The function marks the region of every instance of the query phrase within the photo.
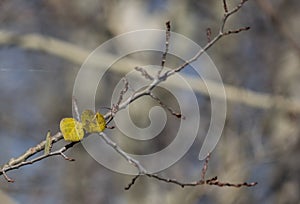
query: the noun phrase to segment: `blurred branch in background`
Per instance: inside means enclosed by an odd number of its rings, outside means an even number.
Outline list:
[[[33,50],[38,52],[42,51],[63,58],[79,65],[81,65],[91,52],[70,43],[50,37],[46,37],[38,34],[32,34],[20,35],[10,32],[4,30],[0,30],[0,46],[17,46],[29,50]],[[273,108],[289,112],[296,113],[300,113],[300,101],[292,98],[288,98],[281,96],[257,92],[246,89],[225,84],[224,86],[228,102],[240,103],[254,108],[267,109]],[[189,82],[194,90],[202,94],[212,97],[220,97],[219,95],[222,85],[216,83],[207,79],[208,86],[214,87],[212,92],[208,93],[207,86],[205,83],[197,78],[190,76],[184,76]],[[136,60],[131,60],[125,57],[124,62],[124,66],[111,70],[120,74],[127,73],[140,63]],[[116,58],[112,54],[106,53],[108,54],[99,56],[99,60],[92,62],[94,66],[99,66],[107,60]],[[173,86],[177,88],[182,88],[182,83],[168,82]],[[138,78],[138,73],[135,74]]]
[[[264,0],[256,0],[258,4],[263,11],[271,20],[274,26],[279,32],[289,43],[297,52],[300,56],[300,44],[293,36],[289,27],[288,28],[284,21],[285,20],[281,20],[278,14],[280,13],[280,10],[277,11],[273,6],[271,2]]]
[[[4,192],[0,190],[0,197],[1,203],[10,204],[16,204],[19,203],[14,200]]]

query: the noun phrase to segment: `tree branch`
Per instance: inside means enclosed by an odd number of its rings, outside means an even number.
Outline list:
[[[131,164],[138,169],[139,174],[141,174],[142,175],[147,173],[147,170],[141,165],[139,161],[136,160],[131,157],[123,150],[114,142],[108,137],[107,136],[104,132],[100,132],[99,135],[106,143],[107,144],[110,146],[124,158],[128,161],[127,162]]]
[[[242,0],[235,8],[229,11],[228,10],[225,0],[224,1],[224,9],[225,13],[220,26],[219,34],[209,41],[205,47],[197,52],[196,55],[189,60],[173,70],[167,71],[161,75],[161,70],[155,77],[151,78],[145,70],[139,70],[143,76],[151,80],[145,88],[139,91],[135,91],[126,99],[123,97],[128,89],[128,83],[125,79],[125,85],[116,104],[105,116],[105,120],[113,118],[116,112],[125,108],[131,103],[141,97],[147,95],[149,95],[170,111],[175,114],[173,110],[165,105],[156,97],[152,93],[153,89],[159,84],[166,80],[177,72],[179,72],[185,68],[188,64],[195,61],[206,51],[219,40],[223,37],[246,30],[248,28],[242,28],[235,30],[223,31],[228,18],[235,13],[242,7],[246,0]],[[256,185],[256,183],[248,183],[244,182],[239,184],[225,183],[218,181],[217,177],[209,179],[205,179],[205,175],[208,167],[208,163],[210,155],[208,155],[202,168],[200,180],[189,183],[180,182],[174,179],[164,178],[156,174],[149,173],[138,161],[131,157],[123,150],[103,132],[99,132],[99,136],[129,163],[138,169],[138,175],[134,177],[126,189],[130,188],[140,176],[145,176],[159,180],[164,182],[171,183],[181,186],[181,187],[202,185],[206,184],[209,185],[237,187],[247,186],[248,187]],[[12,182],[14,181],[10,178],[9,178],[6,172],[19,168],[23,166],[30,165],[46,158],[58,155],[69,161],[74,161],[74,159],[68,157],[63,153],[79,142],[72,142],[55,151],[51,151],[47,154],[40,155],[28,161],[28,159],[40,152],[45,148],[46,140],[36,146],[28,150],[22,155],[15,159],[11,159],[8,163],[1,167],[0,174],[4,176],[7,181]],[[165,62],[169,44],[170,32],[170,23],[167,21],[166,42],[166,49],[163,55],[161,64],[163,69]],[[58,133],[50,138],[52,145],[63,138],[61,133]],[[75,99],[73,101],[73,106],[77,120],[80,120],[78,110]],[[23,42],[22,46],[29,46]],[[87,133],[86,137],[90,135]],[[66,57],[68,55],[62,55]]]
[[[205,175],[208,167],[209,157],[210,159],[210,153],[209,153],[206,158],[203,167],[202,166],[201,176],[200,180],[195,181],[186,183],[187,182],[181,182],[175,179],[166,178],[162,177],[157,174],[155,174],[145,173],[144,176],[150,177],[166,183],[169,183],[177,185],[183,188],[186,187],[193,187],[201,185],[213,185],[221,187],[226,187],[224,186],[230,187],[234,187],[239,188],[244,186],[245,187],[251,187],[257,185],[257,182],[253,182],[249,183],[245,182],[241,183],[238,183],[220,182],[216,176],[212,178],[208,179],[205,179]],[[125,190],[129,190],[135,183],[137,179],[141,176],[143,175],[139,174],[134,177],[133,177],[131,181],[125,188]]]
[[[8,182],[14,182],[14,180],[9,178],[6,173],[6,172],[17,169],[23,166],[30,165],[47,158],[53,156],[60,155],[65,159],[69,161],[74,161],[74,159],[68,157],[63,153],[67,150],[72,147],[79,142],[73,142],[68,144],[56,151],[51,152],[47,154],[44,154],[33,159],[29,160],[28,159],[34,155],[35,155],[43,150],[45,146],[46,142],[46,140],[40,143],[34,147],[33,147],[29,149],[22,155],[15,159],[15,158],[10,159],[10,161],[2,167],[1,166],[0,175],[4,174],[3,175]],[[59,140],[63,138],[61,134],[62,133],[57,133],[57,134],[51,137],[52,141],[52,143],[56,143]]]

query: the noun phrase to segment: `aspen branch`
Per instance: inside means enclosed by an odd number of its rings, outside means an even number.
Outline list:
[[[109,112],[104,115],[105,120],[112,119],[116,112],[126,108],[129,104],[143,96],[150,96],[170,111],[175,114],[173,110],[169,108],[153,95],[152,91],[160,84],[176,73],[182,70],[190,63],[197,60],[202,54],[223,37],[246,30],[247,28],[241,28],[234,30],[225,30],[224,28],[228,18],[235,13],[242,7],[246,0],[242,0],[236,7],[229,11],[226,5],[226,1],[224,0],[224,11],[225,13],[221,23],[219,34],[206,44],[203,49],[198,51],[192,58],[173,70],[162,73],[165,62],[168,49],[168,43],[170,36],[170,23],[167,21],[166,42],[166,49],[163,55],[161,64],[162,66],[161,71],[155,76],[150,76],[146,71],[141,69],[136,71],[140,71],[145,78],[151,79],[148,85],[143,90],[135,91],[127,98],[123,98],[128,89],[128,83],[125,78],[125,85],[120,94],[120,96],[115,106]],[[200,180],[189,183],[180,182],[174,179],[166,178],[160,176],[156,174],[149,173],[140,162],[131,157],[123,150],[103,132],[99,132],[99,136],[129,163],[138,169],[138,175],[134,177],[126,189],[130,188],[140,176],[145,176],[156,179],[161,181],[178,185],[182,187],[189,186],[194,186],[207,184],[208,185],[215,185],[221,187],[225,186],[234,187],[240,187],[245,186],[250,187],[256,185],[256,183],[245,183],[234,184],[226,182],[219,182],[216,176],[210,179],[205,179],[205,175],[208,167],[208,163],[210,155],[207,156],[206,160],[201,172]],[[8,177],[7,172],[24,166],[33,164],[46,158],[59,155],[69,161],[74,161],[74,159],[68,157],[63,153],[79,142],[72,142],[54,151],[49,150],[49,153],[38,156],[30,160],[30,158],[40,152],[45,148],[46,140],[31,148],[22,155],[17,158],[13,158],[6,164],[1,167],[0,171],[0,175],[3,175],[6,180],[10,182],[14,181]],[[50,136],[52,145],[63,139],[62,134],[59,132],[53,136]],[[75,99],[73,99],[76,118],[80,119],[79,114]],[[31,44],[26,44],[26,41],[19,42],[24,48],[33,48]],[[55,53],[53,47],[48,46],[48,51]],[[63,54],[59,52],[63,57],[71,59],[68,54]],[[46,47],[41,46],[39,50],[43,49],[47,50]],[[33,40],[30,37],[26,40]],[[77,51],[73,49],[73,53]],[[1,43],[1,36],[0,38],[0,45]],[[90,135],[91,134],[87,134],[86,137]],[[32,38],[36,40],[38,38]]]
[[[20,168],[20,167],[33,164],[39,161],[47,158],[53,156],[60,155],[65,159],[70,161],[74,161],[74,159],[67,157],[64,153],[67,149],[71,148],[75,144],[79,142],[73,142],[67,145],[66,145],[58,150],[33,158],[35,159],[27,160],[31,157],[44,150],[46,142],[46,140],[40,143],[34,147],[30,148],[22,155],[17,158],[13,158],[6,164],[1,167],[0,171],[0,175],[4,175],[5,179],[9,182],[14,182],[14,180],[8,177],[6,173],[6,172]],[[59,131],[57,134],[51,137],[52,143],[53,144],[62,139],[63,138],[61,133]]]
[[[200,56],[204,53],[213,45],[223,37],[232,34],[236,34],[250,29],[250,27],[244,27],[234,30],[229,30],[225,31],[225,26],[228,19],[231,16],[240,10],[244,4],[244,3],[248,1],[249,0],[243,0],[234,8],[230,11],[228,11],[226,0],[223,0],[224,10],[224,16],[223,16],[221,25],[219,29],[219,33],[213,39],[209,39],[211,38],[211,34],[209,34],[209,38],[208,42],[204,47],[204,48],[200,50],[196,53],[194,57],[193,57],[189,60],[185,62],[180,66],[179,67],[172,70],[168,71],[160,78],[165,79],[173,75],[177,72],[179,72],[191,63],[199,59]]]
[[[245,182],[241,183],[237,183],[221,182],[218,180],[217,176],[214,177],[209,179],[205,179],[205,175],[208,167],[209,157],[210,159],[210,154],[208,154],[205,160],[205,162],[202,168],[201,172],[201,176],[200,180],[195,181],[191,182],[182,182],[175,179],[167,178],[162,177],[157,174],[145,173],[144,176],[150,177],[166,183],[169,183],[177,185],[183,188],[186,187],[193,187],[201,185],[214,185],[220,187],[225,187],[223,186],[239,188],[244,186],[245,187],[251,187],[257,185],[257,182],[253,182],[249,183]],[[135,184],[136,180],[143,174],[139,174],[134,177],[133,177],[131,181],[125,188],[125,190],[128,190]]]
[[[99,135],[106,143],[107,144],[110,146],[124,158],[128,161],[127,162],[131,164],[138,169],[139,174],[144,175],[142,174],[147,174],[147,170],[141,165],[139,161],[136,160],[131,157],[123,150],[114,142],[103,132],[102,131]]]

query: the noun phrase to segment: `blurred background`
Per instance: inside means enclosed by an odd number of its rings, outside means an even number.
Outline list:
[[[75,0],[71,1],[43,0],[22,1],[18,0],[0,0],[0,165],[6,164],[11,157],[16,157],[43,140],[49,128],[55,134],[59,129],[59,122],[62,117],[72,116],[72,91],[77,72],[89,53],[106,41],[125,32],[148,28],[164,29],[166,20],[171,20],[172,31],[179,33],[204,46],[206,42],[206,28],[210,27],[213,35],[217,33],[223,13],[222,0],[153,1],[121,0]],[[248,104],[228,99],[227,104],[227,117],[223,134],[211,157],[207,177],[218,176],[221,181],[238,182],[258,182],[257,186],[249,188],[235,188],[208,186],[189,187],[183,189],[177,186],[146,178],[140,178],[129,191],[123,190],[132,177],[113,172],[103,167],[90,157],[80,144],[65,153],[69,156],[75,158],[76,162],[68,162],[59,157],[53,157],[8,173],[16,181],[13,185],[0,176],[0,200],[7,203],[156,203],[298,203],[300,199],[300,170],[299,109],[289,109],[288,105],[280,107]],[[300,103],[300,67],[299,14],[300,2],[295,0],[249,0],[237,14],[231,17],[227,27],[236,28],[243,26],[250,26],[252,30],[227,37],[216,44],[207,52],[216,65],[222,77],[224,84],[270,96],[280,96]],[[201,113],[201,123],[198,138],[184,157],[174,165],[161,173],[161,175],[188,182],[199,179],[202,162],[197,160],[200,146],[210,121],[210,98],[199,92],[197,96]],[[147,154],[166,147],[174,138],[179,121],[167,112],[168,124],[158,138],[148,143],[122,139],[123,135],[116,130],[107,130],[107,134],[117,141],[123,141],[120,145],[128,152]],[[110,106],[110,100],[114,86],[125,73],[109,72],[106,77],[106,83],[102,84],[96,99],[97,108]],[[145,104],[135,103],[132,107],[133,119],[141,128],[149,123],[148,110],[156,102],[149,99],[149,103]],[[170,93],[158,89],[157,93],[164,102],[176,109],[178,105]],[[146,64],[148,58],[141,54],[129,56]],[[156,61],[159,65],[161,53],[151,56],[151,62]],[[232,9],[239,1],[231,1],[227,4]],[[60,141],[56,147],[66,144]],[[179,62],[168,62],[170,66]]]

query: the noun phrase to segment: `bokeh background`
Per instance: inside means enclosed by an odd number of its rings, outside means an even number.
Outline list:
[[[43,0],[22,1],[18,0],[0,0],[0,165],[5,164],[11,157],[16,157],[45,138],[46,133],[49,129],[54,133],[59,131],[59,120],[72,114],[71,102],[73,85],[78,71],[86,56],[84,54],[92,51],[102,43],[117,35],[138,29],[151,28],[164,29],[164,24],[167,20],[171,21],[173,31],[182,34],[203,46],[206,42],[206,28],[210,27],[215,35],[219,26],[223,14],[222,1],[216,0],[164,1],[160,0],[146,1],[128,0],[75,0],[71,1]],[[100,165],[87,154],[80,144],[65,153],[77,160],[71,163],[64,160],[60,157],[49,158],[33,165],[9,172],[9,176],[17,181],[13,184],[0,177],[0,203],[155,203],[298,203],[300,199],[300,169],[299,110],[289,111],[289,107],[273,108],[256,107],[228,100],[227,118],[223,134],[212,156],[207,176],[218,176],[220,180],[234,182],[257,181],[258,185],[251,188],[234,188],[207,186],[184,188],[146,178],[141,179],[128,191],[123,190],[132,177],[113,172]],[[238,14],[231,17],[228,27],[250,26],[252,30],[224,38],[207,52],[218,68],[225,85],[229,85],[262,94],[279,95],[300,103],[300,42],[298,38],[300,31],[299,0],[249,0]],[[198,138],[185,156],[173,166],[160,173],[164,176],[184,181],[193,181],[199,178],[202,163],[197,160],[200,145],[210,120],[210,99],[205,95],[198,93],[199,107],[201,111],[201,127]],[[127,151],[141,154],[150,153],[163,148],[171,142],[179,122],[169,114],[170,121],[159,138],[149,144],[122,139],[123,135],[116,130],[108,130],[107,133]],[[102,84],[96,99],[97,108],[110,106],[110,99],[114,86],[124,73],[111,72],[107,74],[107,82]],[[142,127],[149,123],[148,109],[156,103],[150,100],[147,104],[134,103],[131,110],[136,124]],[[170,93],[161,90],[157,94],[161,96],[162,100],[176,109],[178,105]],[[72,45],[66,52],[63,47],[57,47],[52,38]],[[144,63],[150,60],[141,53],[130,57]],[[32,34],[44,38],[43,44],[34,37],[25,42],[21,39]],[[152,61],[160,62],[160,54],[150,56]],[[83,54],[69,52],[73,49],[83,49]],[[229,1],[228,5],[231,9],[239,1]],[[61,52],[61,56],[52,53],[45,48],[55,49],[54,53]],[[61,141],[56,147],[64,145]]]

